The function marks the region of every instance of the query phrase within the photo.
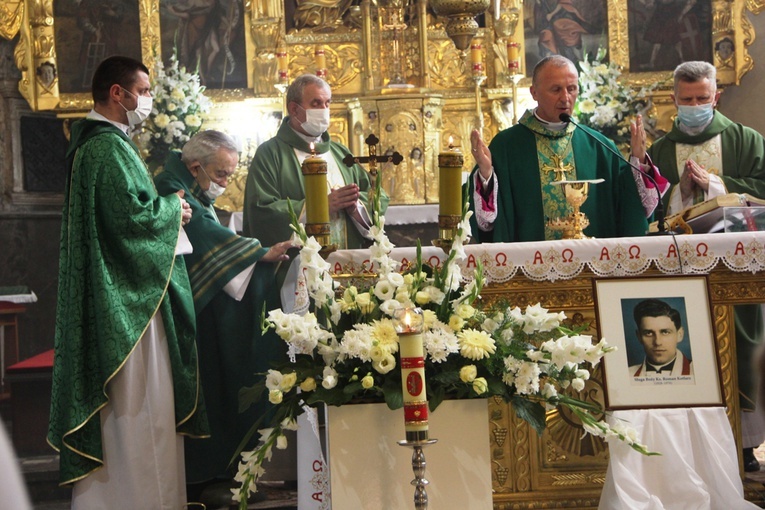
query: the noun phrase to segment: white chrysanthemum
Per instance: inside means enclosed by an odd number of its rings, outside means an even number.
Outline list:
[[[168,126],[170,122],[170,118],[167,114],[163,113],[159,113],[154,119],[153,121],[155,126],[159,128],[159,129],[163,129]]]
[[[439,363],[445,361],[449,355],[459,352],[459,342],[456,334],[447,326],[439,322],[423,333],[423,342],[425,351],[430,359],[435,363]]]
[[[473,360],[480,360],[488,357],[496,351],[496,347],[495,342],[491,336],[484,332],[472,329],[466,329],[457,334],[460,347],[460,354],[464,357]]]
[[[187,126],[194,128],[197,128],[201,126],[202,122],[201,118],[197,115],[191,114],[186,117],[185,121]]]
[[[580,101],[578,105],[580,112],[587,114],[593,113],[595,111],[596,103],[590,99],[585,99],[587,100]]]

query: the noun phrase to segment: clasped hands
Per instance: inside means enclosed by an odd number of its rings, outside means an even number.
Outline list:
[[[182,226],[187,225],[190,221],[192,217],[192,211],[191,207],[188,203],[184,198],[185,194],[184,190],[179,190],[175,193],[179,196],[181,204],[181,211],[182,215],[181,222]]]

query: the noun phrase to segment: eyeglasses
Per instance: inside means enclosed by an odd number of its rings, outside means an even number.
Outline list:
[[[222,169],[214,172],[215,178],[211,177],[204,167],[200,162],[199,165],[202,170],[208,178],[211,181],[215,182],[220,185],[226,186],[230,177],[233,175],[233,172],[228,172]]]

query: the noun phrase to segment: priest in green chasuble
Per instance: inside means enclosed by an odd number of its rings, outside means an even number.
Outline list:
[[[603,178],[604,182],[590,186],[588,197],[581,209],[591,223],[583,232],[588,236],[600,238],[644,235],[647,230],[647,220],[658,201],[658,196],[652,184],[618,156],[602,147],[602,143],[619,152],[613,142],[596,131],[560,120],[561,114],[571,115],[578,93],[578,74],[573,63],[564,57],[555,55],[541,60],[534,69],[530,91],[538,106],[524,114],[517,125],[498,133],[487,147],[476,130],[471,135],[472,152],[477,164],[468,181],[469,203],[474,212],[472,229],[481,242],[506,242],[551,240],[560,238],[561,233],[548,228],[547,220],[570,215],[571,208],[565,199],[561,186],[551,184],[557,180],[590,180]],[[645,145],[645,134],[641,128],[642,120],[639,116],[631,127],[633,147]],[[642,170],[647,171],[651,168],[650,159]]]
[[[288,88],[286,98],[289,116],[284,119],[275,137],[260,145],[250,166],[246,184],[243,220],[243,235],[257,238],[267,246],[291,237],[288,207],[288,199],[304,223],[305,191],[300,163],[311,154],[311,143],[317,155],[327,162],[327,179],[332,241],[341,249],[361,248],[371,225],[369,195],[371,181],[366,171],[359,165],[348,167],[341,160],[351,152],[344,146],[331,140],[327,130],[330,124],[331,89],[323,79],[306,73],[295,79]],[[390,198],[383,192],[380,198],[381,206],[380,215],[385,213]]]
[[[163,197],[158,196],[150,175],[127,131],[147,118],[152,106],[148,70],[141,62],[125,57],[110,57],[101,63],[93,76],[93,111],[73,125],[67,157],[68,172],[62,220],[52,392],[48,441],[60,454],[60,483],[73,486],[72,509],[180,509],[186,504],[182,435],[205,436],[208,432],[197,367],[194,313],[191,290],[183,258],[177,255],[189,246],[181,228],[192,216],[182,191]]]
[[[240,236],[220,224],[213,206],[217,197],[225,191],[230,177],[236,170],[239,158],[237,145],[227,134],[210,130],[198,133],[185,144],[181,153],[173,152],[167,158],[163,170],[154,180],[160,195],[168,195],[182,189],[192,211],[191,221],[184,227],[194,251],[184,255],[193,293],[197,327],[197,344],[200,356],[199,367],[210,427],[210,438],[185,440],[186,470],[190,501],[195,501],[205,482],[218,479],[231,480],[233,473],[227,468],[242,438],[266,409],[267,402],[249,407],[246,412],[239,414],[238,392],[241,388],[254,385],[258,374],[267,372],[271,362],[285,354],[284,343],[272,332],[262,337],[260,330],[260,318],[264,305],[267,311],[278,307],[278,291],[275,278],[277,264],[288,259],[286,251],[292,244],[288,241],[280,242],[269,248],[262,246],[259,240]]]
[[[691,61],[679,65],[674,72],[674,92],[671,96],[678,110],[677,117],[670,132],[656,141],[647,152],[672,185],[668,201],[667,214],[674,214],[691,205],[729,193],[747,193],[759,198],[765,198],[765,139],[755,130],[732,121],[715,109],[721,93],[716,86],[716,68],[707,62]],[[744,466],[747,471],[759,471],[759,464],[752,451],[765,440],[765,420],[762,409],[756,409],[757,373],[752,364],[765,335],[761,305],[739,305],[734,308],[740,401],[742,412],[742,441],[744,449]]]

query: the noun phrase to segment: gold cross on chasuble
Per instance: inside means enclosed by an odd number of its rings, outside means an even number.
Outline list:
[[[556,154],[553,154],[550,158],[552,164],[543,164],[542,169],[543,172],[555,172],[555,181],[562,181],[567,179],[566,172],[572,172],[574,169],[573,165],[569,164],[563,164],[563,158]]]

